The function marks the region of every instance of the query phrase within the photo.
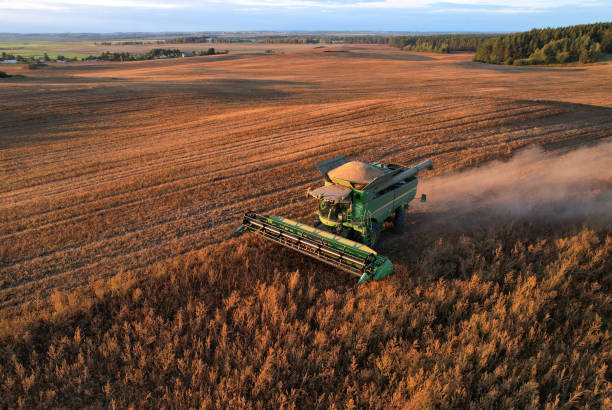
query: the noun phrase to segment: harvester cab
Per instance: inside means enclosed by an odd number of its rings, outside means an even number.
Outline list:
[[[340,227],[343,222],[348,220],[352,205],[352,189],[336,185],[326,185],[317,189],[308,191],[309,195],[319,200],[317,212],[317,217],[315,220],[315,226],[320,225],[323,223],[327,226],[336,227]]]
[[[321,162],[316,165],[324,176],[324,185],[313,190],[308,190],[308,194],[318,200],[315,223],[313,227],[277,216],[264,216],[251,212],[245,214],[242,225],[234,232],[235,236],[245,232],[252,232],[267,239],[302,253],[358,276],[360,284],[370,279],[379,280],[391,273],[393,268],[389,259],[377,253],[374,249],[378,243],[384,222],[391,221],[396,232],[402,233],[405,228],[406,215],[405,211],[410,201],[414,199],[418,182],[416,175],[425,168],[431,169],[434,164],[429,160],[410,168],[390,164],[366,163],[358,161],[348,161],[343,155]]]

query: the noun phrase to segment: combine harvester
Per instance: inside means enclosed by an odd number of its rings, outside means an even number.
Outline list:
[[[343,155],[323,162],[316,165],[325,178],[325,185],[313,190],[309,190],[307,194],[319,200],[316,221],[313,227],[278,216],[264,216],[251,212],[245,214],[242,225],[234,233],[235,237],[245,232],[252,232],[272,241],[307,255],[360,277],[358,285],[370,279],[379,280],[392,273],[393,265],[389,259],[375,251],[385,221],[392,221],[396,232],[404,233],[406,218],[405,211],[410,201],[415,198],[418,180],[416,176],[422,169],[433,169],[433,162],[429,160],[410,168],[392,164],[384,165],[376,163],[367,164],[359,161],[348,161]],[[421,201],[425,201],[424,194]]]

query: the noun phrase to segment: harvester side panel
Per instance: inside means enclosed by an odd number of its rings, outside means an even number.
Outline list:
[[[396,188],[369,201],[367,205],[373,219],[381,223],[389,217],[397,209],[413,200],[416,195],[417,183],[417,179],[412,179],[411,181],[407,182]]]

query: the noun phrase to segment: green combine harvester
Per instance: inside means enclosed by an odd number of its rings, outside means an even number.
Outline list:
[[[433,162],[429,160],[410,168],[392,164],[365,163],[358,161],[348,161],[343,155],[321,162],[316,165],[325,178],[325,185],[307,193],[318,200],[317,216],[313,227],[278,216],[262,216],[250,211],[245,214],[242,225],[234,232],[234,236],[246,232],[252,232],[272,241],[302,253],[355,275],[359,277],[358,285],[370,279],[379,280],[390,274],[393,269],[391,261],[374,250],[379,241],[384,222],[392,220],[394,229],[398,233],[404,233],[406,221],[406,210],[410,201],[415,198],[418,180],[417,175],[422,169],[433,169]],[[421,201],[425,201],[424,194]]]

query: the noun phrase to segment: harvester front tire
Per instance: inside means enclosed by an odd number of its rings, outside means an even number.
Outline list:
[[[370,234],[370,240],[369,247],[375,250],[376,250],[377,247],[380,241],[381,230],[381,226],[376,222],[372,220],[372,230]]]
[[[394,231],[398,234],[402,234],[405,232],[406,228],[406,213],[405,209],[401,208],[398,208],[395,212],[394,220],[393,225],[394,223]]]

